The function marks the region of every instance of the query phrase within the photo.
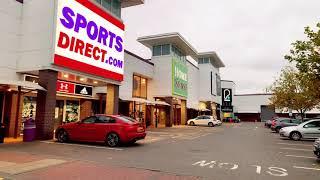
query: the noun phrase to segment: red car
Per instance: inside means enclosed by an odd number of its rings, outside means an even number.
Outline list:
[[[121,143],[133,143],[137,141],[145,138],[146,134],[145,129],[142,124],[135,120],[131,118],[123,116],[117,115],[95,115],[78,122],[65,124],[58,127],[55,133],[56,139],[60,142],[76,141],[91,142],[105,142],[108,146],[113,147],[117,146]]]

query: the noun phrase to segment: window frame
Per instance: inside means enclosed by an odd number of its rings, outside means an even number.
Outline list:
[[[137,75],[133,74],[132,89],[132,97],[140,98],[145,99],[147,99],[148,95],[148,79],[144,77]],[[138,77],[139,79],[139,83],[140,87],[139,94],[138,96],[134,94],[134,85],[135,77]],[[141,91],[142,93],[142,87],[141,89],[142,85],[142,79],[145,79],[146,83],[145,87],[146,86],[145,90],[146,88],[146,95],[147,96],[143,97]]]

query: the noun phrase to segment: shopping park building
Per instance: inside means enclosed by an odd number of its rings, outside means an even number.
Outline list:
[[[55,128],[63,123],[74,122],[94,114],[121,114],[133,117],[139,120],[149,127],[168,127],[186,124],[187,119],[196,116],[200,113],[210,114],[219,118],[220,114],[221,94],[221,86],[219,69],[225,66],[215,52],[199,52],[182,36],[178,33],[171,33],[141,37],[137,40],[151,50],[152,54],[151,59],[145,59],[125,49],[125,26],[121,18],[121,8],[145,4],[143,0],[30,0],[1,0],[0,5],[0,19],[2,23],[0,35],[2,42],[0,48],[0,119],[6,128],[6,137],[19,137],[22,131],[24,119],[35,118],[38,139],[52,139]]]

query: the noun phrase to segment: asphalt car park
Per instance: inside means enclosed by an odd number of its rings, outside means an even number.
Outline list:
[[[110,148],[102,144],[98,145],[82,143],[73,143],[69,144],[59,143],[52,141],[25,143],[1,146],[0,151],[0,161],[4,161],[1,157],[1,153],[10,152],[29,153],[27,154],[45,156],[70,162],[81,160],[81,161],[92,162],[110,166],[137,169],[172,174],[182,177],[195,177],[199,179],[220,179],[224,180],[235,179],[245,180],[258,179],[266,180],[275,179],[293,180],[297,179],[312,180],[317,180],[320,176],[320,164],[313,154],[312,149],[313,141],[293,141],[281,138],[278,134],[270,131],[270,129],[265,128],[263,123],[243,123],[237,124],[227,123],[223,123],[222,126],[214,127],[188,126],[148,130],[146,138],[133,145],[123,146],[115,148]],[[0,177],[7,177],[2,175],[0,169]],[[15,178],[15,176],[9,176],[9,178]]]

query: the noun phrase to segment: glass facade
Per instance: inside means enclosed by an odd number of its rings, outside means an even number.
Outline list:
[[[199,64],[206,64],[210,63],[210,58],[206,57],[208,58],[199,58],[198,61]]]
[[[185,54],[183,54],[181,50],[175,46],[173,45],[172,44],[172,49],[173,57],[175,57],[177,59],[182,60],[185,64],[186,62],[186,58]]]
[[[96,2],[113,14],[118,17],[121,18],[121,0],[95,0],[95,2]]]
[[[133,78],[133,97],[143,98],[146,99],[147,97],[147,79],[136,75],[134,75]]]
[[[170,55],[170,45],[168,44],[164,44],[166,45],[161,45],[153,46],[153,56],[159,56],[166,55]]]

